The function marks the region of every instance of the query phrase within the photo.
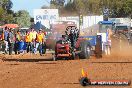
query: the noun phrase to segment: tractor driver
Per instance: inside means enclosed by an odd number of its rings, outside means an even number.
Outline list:
[[[66,29],[65,34],[65,39],[68,43],[69,40],[68,29]]]
[[[72,48],[75,48],[75,41],[76,43],[75,36],[76,38],[75,34],[75,30],[72,28],[71,28],[69,36],[70,37],[71,45]]]
[[[76,42],[79,36],[79,31],[76,27],[75,30],[75,38]]]

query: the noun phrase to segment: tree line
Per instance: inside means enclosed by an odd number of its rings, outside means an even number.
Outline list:
[[[16,12],[15,12],[12,10],[11,10],[13,6],[13,4],[11,0],[0,0],[0,25],[11,23],[13,23],[17,24],[21,27],[29,27],[30,25],[30,18],[31,18],[29,14],[26,10],[20,10]]]
[[[61,14],[66,11],[68,13],[72,12],[72,14],[76,14],[91,15],[102,15],[104,11],[105,8],[106,10],[107,8],[109,17],[131,17],[132,19],[132,0],[70,0],[73,2],[67,2],[65,5],[64,2],[66,1],[62,0],[64,1],[60,3],[62,4],[57,3],[58,0],[51,0],[52,2],[51,1],[51,6],[53,6],[53,3],[56,7],[61,6],[63,7],[59,8],[61,11],[59,12],[63,12]]]

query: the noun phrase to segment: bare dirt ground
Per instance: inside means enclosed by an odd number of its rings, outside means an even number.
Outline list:
[[[103,80],[112,79],[127,79],[132,80],[132,56],[131,52],[132,50],[130,48],[124,49],[120,53],[115,47],[117,46],[113,46],[112,53],[112,55],[110,56],[104,56],[103,58],[99,59],[95,58],[94,56],[90,59],[78,60],[80,59],[72,60],[68,60],[52,61],[52,56],[51,54],[47,54],[43,56],[26,54],[24,55],[14,55],[10,56],[6,55],[0,55],[0,88],[83,88],[79,83],[79,81],[78,80],[81,75],[81,69],[84,68],[84,70],[88,73],[88,77],[91,79],[105,79]],[[85,87],[88,88],[132,88],[132,85],[128,86],[95,86]]]

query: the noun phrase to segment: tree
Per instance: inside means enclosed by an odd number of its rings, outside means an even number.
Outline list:
[[[72,10],[73,14],[75,12],[79,13],[77,12],[81,12],[85,15],[91,14],[102,15],[103,13],[104,8],[107,8],[109,11],[109,17],[132,17],[132,0],[75,0],[71,3],[67,3],[65,6],[65,10],[69,11],[70,13]]]
[[[132,1],[130,0],[124,0],[126,1],[122,0],[107,0],[107,3],[105,3],[105,7],[106,5],[109,10],[109,13],[110,11],[109,17],[129,17],[132,13]]]
[[[65,7],[66,10],[69,11],[67,10],[74,12],[78,13],[76,14],[80,14],[80,13],[84,15],[89,14],[94,14],[98,13],[96,14],[100,13],[99,4],[99,0],[93,0],[95,1],[91,0],[74,0],[71,4],[71,2],[66,4]]]
[[[14,13],[11,9],[13,5],[14,4],[10,1],[12,0],[0,0],[0,23],[1,25],[7,23],[12,23],[13,21],[13,13]]]
[[[58,8],[59,9],[64,6],[65,0],[51,0],[50,3],[50,7],[53,8]]]
[[[25,10],[19,10],[18,12],[14,14],[14,23],[16,23],[21,27],[30,27],[31,23],[30,21],[30,17],[29,13]]]
[[[83,2],[81,1],[83,0],[75,0],[73,1],[75,8],[75,10],[78,12],[76,13],[80,13],[79,14],[84,12],[85,7]]]
[[[2,0],[1,2],[1,6],[4,8],[2,9],[9,10],[13,7],[13,2],[12,4],[11,0]]]
[[[70,12],[78,14],[76,15],[81,14],[85,12],[85,6],[83,2],[86,0],[82,1],[83,0],[75,0],[72,2],[68,2],[65,6],[64,8],[66,8],[64,9]]]
[[[128,13],[128,16],[132,18],[132,0],[126,0],[125,6],[124,9],[126,13],[127,15]]]

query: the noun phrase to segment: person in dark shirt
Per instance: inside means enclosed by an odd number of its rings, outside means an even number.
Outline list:
[[[75,31],[76,30],[72,29],[70,31],[69,37],[70,35],[71,47],[74,48],[75,48]]]
[[[9,55],[11,55],[13,50],[15,41],[15,37],[13,33],[13,30],[11,29],[9,29],[8,38],[7,37],[8,41],[9,53]]]

